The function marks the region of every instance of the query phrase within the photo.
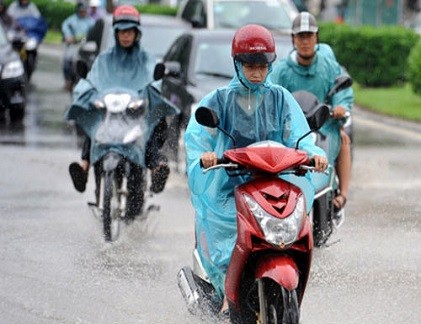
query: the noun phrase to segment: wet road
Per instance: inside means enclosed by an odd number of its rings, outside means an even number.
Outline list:
[[[197,323],[197,319],[188,314],[176,284],[176,272],[184,265],[192,263],[190,253],[193,246],[193,213],[184,176],[173,172],[165,192],[149,200],[161,207],[145,222],[136,222],[124,230],[120,241],[112,245],[102,242],[100,224],[90,213],[86,202],[93,199],[93,181],[89,181],[86,194],[79,194],[72,188],[66,166],[80,155],[72,129],[63,122],[64,111],[71,98],[61,90],[62,82],[58,57],[41,57],[34,79],[27,116],[21,128],[1,127],[0,132],[1,175],[0,187],[0,323],[102,323]],[[418,169],[421,158],[421,125],[410,125],[402,128],[393,121],[374,118],[360,111],[355,116],[356,141],[351,187],[346,222],[331,240],[338,243],[315,251],[312,271],[301,312],[302,324],[367,323],[420,323],[421,275],[421,175]]]

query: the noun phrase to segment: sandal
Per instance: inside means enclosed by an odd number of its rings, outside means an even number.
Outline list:
[[[80,164],[76,162],[74,162],[69,165],[69,172],[74,186],[76,190],[80,192],[84,192],[86,189],[86,185],[88,176],[88,172],[84,170]]]
[[[219,320],[221,323],[222,324],[226,324],[230,323],[230,314],[229,309],[226,309],[222,311],[218,314]]]
[[[155,193],[159,193],[163,191],[165,187],[167,179],[168,179],[170,172],[170,170],[167,164],[160,164],[159,166],[152,170],[151,175],[151,183],[150,190]]]
[[[347,199],[344,195],[340,194],[337,194],[333,201],[334,207],[334,211],[337,212],[344,208],[346,204],[347,200]]]

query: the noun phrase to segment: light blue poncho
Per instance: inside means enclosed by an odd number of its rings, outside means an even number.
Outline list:
[[[197,247],[201,260],[210,280],[220,296],[223,297],[225,275],[237,236],[236,219],[236,211],[234,197],[234,187],[248,180],[247,176],[235,177],[230,177],[221,169],[203,174],[199,163],[202,152],[214,151],[218,157],[222,157],[224,151],[233,147],[232,140],[220,131],[199,125],[193,115],[189,122],[185,135],[188,181],[191,192],[191,200],[196,212],[196,231]],[[280,86],[274,85],[266,80],[263,84],[253,85],[252,90],[248,89],[241,84],[237,76],[228,85],[212,92],[202,99],[199,106],[204,106],[214,109],[220,118],[220,126],[235,137],[238,147],[243,147],[259,141],[268,140],[279,142],[289,147],[295,147],[297,140],[310,129],[302,112],[297,103],[290,93]],[[317,155],[325,156],[324,151],[315,145],[312,138],[309,136],[300,142],[299,148],[309,153],[310,157]],[[300,177],[298,185],[306,188],[310,193],[307,203],[311,206],[313,189],[305,177]],[[238,73],[240,77],[245,78],[239,65]]]

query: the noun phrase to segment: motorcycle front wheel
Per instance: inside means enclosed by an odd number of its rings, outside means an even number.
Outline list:
[[[298,324],[300,315],[297,294],[296,290],[288,291],[277,283],[269,279],[264,279],[263,282],[264,285],[263,290],[263,296],[265,311],[265,318],[262,323],[273,324]]]
[[[120,226],[120,219],[118,214],[119,202],[117,191],[118,189],[118,185],[114,176],[114,172],[108,172],[103,175],[101,182],[101,191],[100,195],[103,197],[102,206],[103,206],[102,210],[103,232],[105,241],[110,242],[114,241],[119,238]]]
[[[247,276],[247,278],[243,278],[243,284],[240,290],[240,308],[239,313],[236,309],[230,308],[230,319],[232,323],[237,324],[251,323],[274,324],[298,324],[300,315],[299,304],[296,290],[288,291],[273,280],[268,278],[255,279],[251,277]]]

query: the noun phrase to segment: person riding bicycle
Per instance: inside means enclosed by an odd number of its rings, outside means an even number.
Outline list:
[[[140,15],[136,8],[130,5],[121,5],[116,8],[113,14],[113,26],[116,42],[115,46],[100,54],[95,60],[86,78],[79,81],[73,91],[73,102],[66,114],[66,120],[75,120],[78,124],[78,120],[89,116],[90,105],[97,98],[98,94],[111,88],[124,88],[140,92],[147,91],[146,86],[153,81],[153,73],[156,62],[156,58],[141,48],[140,43],[141,36]],[[176,110],[164,100],[162,104],[153,115],[153,124],[149,125],[153,131],[150,139],[146,146],[145,159],[145,165],[151,169],[151,191],[158,193],[163,190],[170,171],[166,158],[160,150],[166,138],[167,127],[165,114],[175,114]],[[80,192],[85,191],[90,163],[90,152],[91,140],[87,136],[82,151],[82,163],[74,162],[70,164],[69,171],[75,188]]]
[[[309,127],[302,111],[290,92],[280,86],[272,84],[268,79],[276,55],[274,38],[269,30],[260,25],[250,24],[238,29],[233,37],[231,53],[236,74],[228,85],[217,89],[207,95],[200,101],[199,106],[205,106],[215,110],[220,119],[220,126],[234,137],[239,148],[261,141],[270,140],[278,142],[293,148],[301,136],[309,131]],[[225,150],[233,148],[233,141],[223,133],[202,126],[192,117],[189,122],[184,136],[187,159],[187,171],[192,203],[196,212],[195,227],[198,253],[211,282],[222,299],[224,295],[224,284],[226,272],[236,239],[236,210],[234,198],[234,187],[246,181],[247,176],[229,177],[224,170],[203,174],[200,163],[207,169],[217,163],[217,158],[222,157]],[[322,149],[316,146],[312,137],[308,136],[300,142],[299,148],[307,152],[314,159],[317,170],[324,171],[328,162]],[[227,310],[226,298],[220,312]]]
[[[276,84],[281,85],[292,92],[303,90],[309,91],[317,97],[320,102],[324,102],[329,91],[332,87],[336,78],[344,73],[343,69],[335,59],[333,52],[329,53],[317,50],[318,38],[318,26],[315,17],[307,12],[302,12],[293,20],[292,31],[292,40],[295,50],[291,52],[289,56],[275,64],[271,79]],[[339,180],[339,194],[335,197],[333,202],[337,212],[345,206],[349,190],[351,171],[351,157],[350,138],[343,129],[346,114],[351,111],[353,104],[353,91],[351,87],[339,92],[333,96],[331,104],[333,108],[331,112],[333,116],[320,130],[323,134],[329,138],[330,148],[333,152],[330,164],[336,167]]]

